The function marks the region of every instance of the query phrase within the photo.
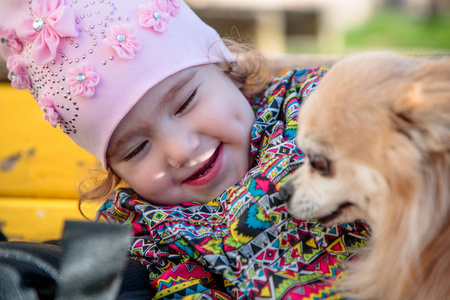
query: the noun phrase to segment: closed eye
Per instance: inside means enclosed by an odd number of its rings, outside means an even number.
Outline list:
[[[124,161],[128,161],[140,153],[145,147],[149,142],[148,140],[140,144],[129,153],[124,159]]]
[[[330,174],[331,162],[324,156],[320,154],[318,154],[308,153],[308,157],[311,167],[319,173],[320,175],[325,176],[329,176]]]
[[[194,98],[197,92],[197,89],[195,89],[186,100],[182,104],[177,110],[175,113],[175,115],[179,115],[180,114],[184,111],[185,111]]]

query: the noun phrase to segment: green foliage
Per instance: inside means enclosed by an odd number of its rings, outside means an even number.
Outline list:
[[[369,48],[374,49],[378,48],[399,49],[406,50],[410,52],[437,52],[441,51],[448,52],[450,49],[450,13],[443,13],[440,15],[432,17],[415,17],[400,11],[392,10],[380,10],[375,13],[372,19],[361,27],[351,29],[346,34],[346,46],[348,49],[357,48]]]

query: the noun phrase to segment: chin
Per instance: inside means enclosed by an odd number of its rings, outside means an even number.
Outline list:
[[[349,265],[348,276],[336,283],[352,299],[448,299],[450,294],[450,64],[450,58],[428,59],[410,58],[387,53],[367,53],[347,57],[334,65],[302,108],[299,115],[298,145],[309,158],[288,180],[282,188],[289,212],[300,219],[318,218],[328,225],[364,219],[370,225],[372,232],[368,246],[362,250],[358,261]]]

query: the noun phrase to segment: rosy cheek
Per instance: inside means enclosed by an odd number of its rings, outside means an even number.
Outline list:
[[[160,172],[156,174],[155,175],[153,179],[153,180],[157,180],[161,179],[166,176],[166,173],[164,172]]]
[[[156,198],[160,197],[162,192],[170,188],[169,183],[170,185],[170,180],[168,180],[168,176],[163,172],[159,172],[150,176],[148,175],[143,175],[139,176],[139,180],[134,184],[136,184],[134,187],[133,182],[128,182],[129,186],[132,188],[145,199],[153,201]]]
[[[151,176],[147,177],[147,180],[144,180],[145,183],[144,188],[148,190],[151,193],[159,193],[170,187],[172,180],[171,182],[169,175],[164,172],[157,172]]]
[[[139,170],[129,170],[128,173],[133,173],[133,177],[124,178],[128,185],[139,193],[139,192],[144,193],[153,193],[158,189],[154,187],[160,188],[167,185],[168,179],[167,174],[163,171],[156,171],[152,169],[142,168]]]

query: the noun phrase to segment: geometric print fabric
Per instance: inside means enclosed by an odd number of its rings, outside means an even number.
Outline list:
[[[129,189],[118,189],[98,212],[97,221],[129,224],[133,227],[134,237],[129,254],[148,268],[151,285],[155,288],[156,298],[174,298],[199,299],[203,296],[216,299],[341,299],[338,293],[327,279],[337,279],[343,271],[342,263],[355,258],[355,249],[365,246],[370,230],[364,222],[356,222],[325,228],[316,220],[299,220],[291,217],[278,193],[282,183],[303,163],[303,155],[295,144],[298,110],[302,102],[315,88],[327,69],[322,67],[315,69],[298,69],[289,71],[285,76],[273,79],[263,94],[250,99],[257,118],[252,130],[251,151],[257,162],[239,183],[229,188],[219,197],[206,204],[185,203],[166,207],[153,205],[140,198],[135,192]]]

